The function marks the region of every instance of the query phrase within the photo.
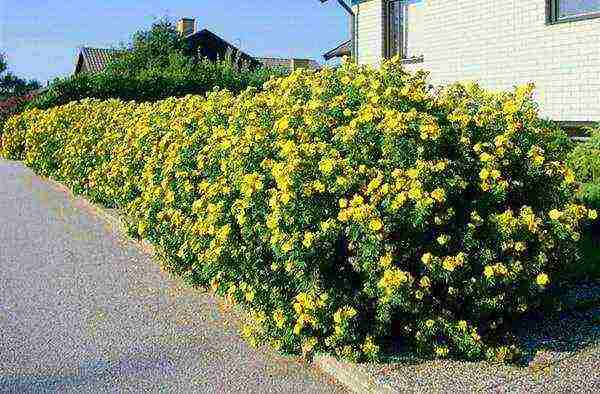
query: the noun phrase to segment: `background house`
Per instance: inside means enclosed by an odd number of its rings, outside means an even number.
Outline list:
[[[177,29],[181,35],[185,37],[198,57],[215,61],[219,59],[228,59],[234,62],[238,67],[245,66],[255,67],[259,66],[274,67],[280,67],[292,71],[298,68],[319,69],[320,65],[316,61],[309,59],[288,58],[254,57],[244,52],[208,29],[196,30],[196,21],[192,18],[182,18],[177,23]],[[85,72],[98,72],[104,69],[108,62],[121,54],[123,50],[83,47],[79,51],[76,60],[74,74]]]
[[[74,73],[75,74],[86,72],[98,72],[102,71],[108,62],[118,56],[122,51],[114,49],[96,48],[82,47],[77,55]]]
[[[459,80],[475,80],[490,89],[509,89],[515,84],[522,84],[532,81],[536,84],[536,99],[540,104],[540,115],[574,126],[588,125],[590,121],[600,121],[600,0],[511,0],[501,1],[479,0],[352,0],[352,10],[355,15],[355,56],[359,64],[380,65],[383,59],[399,54],[408,69],[422,68],[431,72],[431,83],[439,85]]]

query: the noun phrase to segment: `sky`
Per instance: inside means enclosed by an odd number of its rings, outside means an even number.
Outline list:
[[[148,29],[157,18],[168,17],[175,21],[182,17],[196,18],[197,29],[206,28],[250,54],[256,56],[309,58],[324,62],[322,54],[349,38],[349,26],[347,14],[334,0],[322,4],[318,0],[85,0],[0,0],[0,51],[7,55],[9,69],[19,76],[28,79],[35,78],[44,84],[58,77],[70,75],[73,71],[78,46],[109,47],[129,43],[133,32]]]

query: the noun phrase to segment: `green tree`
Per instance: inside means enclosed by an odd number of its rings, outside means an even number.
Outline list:
[[[8,68],[5,54],[0,54],[0,100],[4,100],[11,97],[22,96],[28,92],[39,88],[40,84],[37,80],[31,80],[27,81],[11,73]]]
[[[174,65],[180,68],[185,68],[190,65],[193,59],[191,50],[187,42],[179,35],[174,24],[169,20],[165,18],[155,21],[149,30],[142,30],[135,33],[132,40],[131,44],[122,48],[122,55],[110,62],[107,66],[105,72],[110,74],[133,75],[138,75],[142,72],[148,70],[159,70],[172,69]]]
[[[6,70],[7,66],[5,57],[4,55],[0,53],[0,73],[2,73]]]

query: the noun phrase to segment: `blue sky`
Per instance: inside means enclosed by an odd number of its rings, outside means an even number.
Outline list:
[[[98,0],[0,0],[0,50],[8,55],[9,68],[21,77],[38,79],[43,82],[72,73],[78,46],[107,47],[129,42],[133,31],[148,28],[156,18],[167,16],[173,19],[181,17],[196,17],[198,28],[207,28],[235,45],[241,44],[241,49],[252,55],[280,57],[303,57],[316,59],[322,64],[322,54],[348,38],[348,16],[335,0],[322,4],[317,0]]]

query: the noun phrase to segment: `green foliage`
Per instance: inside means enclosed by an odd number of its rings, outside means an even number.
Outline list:
[[[578,195],[581,200],[597,209],[600,209],[600,127],[588,129],[591,138],[588,141],[577,144],[576,146],[568,156],[568,164],[575,174],[577,180],[581,185]]]
[[[0,101],[4,101],[13,97],[18,97],[26,95],[30,91],[40,88],[39,82],[35,80],[30,80],[28,81],[21,78],[8,71],[8,67],[5,55],[0,52]]]
[[[165,73],[168,74],[174,70],[186,70],[187,62],[192,60],[193,54],[187,43],[178,33],[173,23],[166,19],[162,19],[152,24],[151,28],[146,31],[139,31],[134,34],[132,42],[129,47],[122,48],[123,53],[108,64],[105,72],[110,75],[127,75],[133,77],[150,70],[169,70]],[[186,60],[181,61],[182,58]]]
[[[377,360],[380,345],[394,332],[424,356],[511,359],[519,353],[506,336],[507,322],[541,303],[547,288],[559,280],[560,267],[577,259],[580,227],[598,214],[574,201],[575,179],[562,162],[549,157],[552,130],[542,127],[528,85],[511,92],[490,93],[475,85],[454,84],[437,93],[430,90],[424,73],[406,73],[397,58],[376,70],[351,64],[314,73],[302,69],[285,78],[270,79],[261,92],[251,88],[236,96],[226,91],[149,103],[85,100],[44,111],[34,110],[8,120],[2,155],[23,160],[40,174],[50,176],[98,202],[122,208],[129,219],[129,232],[152,242],[164,267],[247,308],[249,318],[241,332],[253,344],[266,342],[287,352],[331,351],[347,359]]]
[[[571,138],[568,133],[555,122],[545,120],[541,120],[539,125],[549,131],[547,137],[548,139],[546,156],[551,160],[555,160],[566,161],[569,155],[577,144]]]
[[[583,143],[578,144],[571,153],[568,158],[568,164],[574,171],[579,182],[588,183],[600,184],[600,126],[597,130],[591,129],[590,132],[590,139]]]
[[[211,62],[205,59],[196,63],[187,65],[180,68],[174,66],[168,69],[150,69],[142,71],[134,76],[115,74],[104,72],[93,74],[82,74],[68,78],[54,80],[47,92],[31,102],[27,108],[45,109],[86,98],[106,99],[115,98],[127,101],[134,100],[139,102],[150,101],[155,101],[169,97],[180,97],[189,94],[204,94],[216,88],[222,88],[237,93],[248,87],[260,88],[272,76],[278,76],[282,73],[263,68],[251,70],[238,70],[227,61]],[[173,55],[181,61],[181,57]]]

